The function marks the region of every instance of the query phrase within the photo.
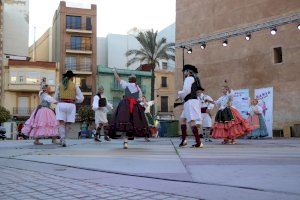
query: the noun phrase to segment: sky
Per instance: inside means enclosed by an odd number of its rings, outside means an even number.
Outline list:
[[[65,0],[69,5],[78,6],[87,6],[90,4],[97,4],[97,37],[105,37],[108,33],[121,34],[126,34],[131,29],[135,27],[142,29],[153,29],[159,31],[171,24],[175,22],[176,0]],[[29,26],[29,47],[34,41],[34,31],[36,40],[51,26],[54,13],[57,8],[58,8],[60,0],[29,0],[29,11],[30,19]]]

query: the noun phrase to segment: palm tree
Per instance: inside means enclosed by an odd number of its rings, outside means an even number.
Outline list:
[[[140,49],[135,49],[129,50],[126,52],[126,56],[132,58],[130,58],[127,63],[127,67],[137,62],[143,64],[147,64],[151,66],[151,74],[152,72],[151,81],[151,98],[153,101],[154,97],[155,77],[155,75],[154,71],[157,66],[159,66],[159,61],[166,60],[171,60],[175,61],[175,44],[173,43],[167,43],[167,42],[166,38],[165,38],[158,39],[157,37],[158,33],[153,31],[153,30],[143,32],[139,32],[135,37],[138,41],[140,43],[141,47]],[[151,112],[152,110],[152,114],[154,114],[154,107],[152,107]]]

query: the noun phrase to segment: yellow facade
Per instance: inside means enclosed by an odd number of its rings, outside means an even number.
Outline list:
[[[8,109],[13,117],[29,117],[32,111],[39,103],[39,98],[38,94],[40,90],[40,84],[42,77],[46,77],[47,81],[51,88],[51,92],[55,92],[55,85],[57,85],[56,73],[58,71],[55,63],[50,63],[52,67],[49,67],[49,61],[47,66],[38,66],[39,62],[37,65],[23,65],[22,63],[19,65],[15,63],[11,65],[7,64],[4,68],[3,91],[2,100],[2,106]],[[21,61],[24,62],[30,63],[32,62],[26,61]]]
[[[156,109],[159,116],[173,117],[173,106],[174,102],[177,97],[177,92],[175,88],[175,79],[174,72],[172,71],[160,69],[155,71],[155,93]]]
[[[51,42],[53,41],[49,40],[49,34],[51,30],[50,27],[34,44],[29,47],[29,57],[30,57],[35,61],[50,61],[52,60],[51,55],[52,48],[49,48],[52,46]]]

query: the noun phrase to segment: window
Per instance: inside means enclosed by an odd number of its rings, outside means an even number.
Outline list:
[[[161,87],[167,87],[167,77],[161,77]]]
[[[40,82],[40,78],[41,76],[39,72],[28,72],[26,78],[26,84],[38,84]]]
[[[47,83],[50,85],[55,85],[55,72],[51,73],[48,74]]]
[[[69,29],[81,29],[81,16],[68,16],[67,14],[66,21],[66,28]]]
[[[161,112],[168,112],[168,96],[161,96]]]
[[[24,76],[19,76],[19,83],[23,83],[24,81]]]
[[[81,45],[82,37],[76,36],[71,36],[71,47],[70,45],[71,49],[77,50],[81,50]]]
[[[10,83],[16,83],[17,81],[17,72],[13,71],[11,71],[10,74]]]
[[[86,17],[86,30],[92,30],[91,19],[91,17]]]
[[[79,71],[91,71],[91,66],[92,64],[91,57],[82,57],[81,56],[80,61]]]
[[[65,59],[65,66],[67,69],[68,70],[76,71],[76,57],[72,56],[66,56]]]
[[[282,53],[282,48],[280,47],[275,48],[273,49],[274,57],[274,61],[275,65],[277,63],[282,63],[283,62]]]
[[[162,69],[168,69],[168,63],[166,62],[162,62]]]
[[[89,37],[83,37],[81,38],[82,40],[82,44],[84,49],[81,50],[91,50],[91,38]]]

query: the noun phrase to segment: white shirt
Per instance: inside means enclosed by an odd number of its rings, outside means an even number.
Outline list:
[[[100,99],[98,95],[95,95],[93,99],[92,109],[95,111],[100,110],[104,112],[107,112],[109,108],[110,109],[114,109],[113,108],[112,104],[111,104],[107,102],[107,106],[105,107],[99,107],[99,99]],[[101,96],[102,98],[106,98],[102,93]]]
[[[249,112],[250,115],[253,116],[255,115],[255,112],[261,114],[263,113],[263,109],[258,105],[251,105],[248,112]]]
[[[231,91],[227,93],[228,94],[222,96],[216,101],[214,102],[219,106],[219,110],[223,110],[224,109],[228,106],[228,102],[233,99],[234,93],[234,92],[232,89]]]
[[[42,93],[44,92],[42,91],[39,92],[40,101],[46,101],[50,103],[56,103],[57,101],[51,96],[47,93],[46,92]]]
[[[79,87],[80,86],[76,86],[76,93],[75,102],[78,103],[82,103],[84,99],[84,97]],[[55,98],[58,102],[60,98],[59,97],[59,87],[56,88],[58,89],[56,89],[54,98]]]
[[[189,76],[185,78],[183,88],[182,90],[178,92],[178,97],[183,100],[187,95],[191,93],[191,88],[192,84],[196,81],[195,80],[193,77]]]
[[[214,104],[207,102],[206,101],[206,100],[211,101],[213,101],[213,99],[209,96],[205,94],[201,93],[200,97],[199,95],[198,98],[201,102],[201,108],[207,107],[207,109],[212,110],[214,108]]]
[[[152,105],[153,106],[154,105],[154,101],[149,101],[145,103],[147,104],[145,105],[142,101],[140,104],[145,107],[145,113],[150,113],[150,109]]]
[[[135,83],[130,83],[123,80],[121,80],[120,83],[121,87],[124,89],[128,88],[131,93],[139,92],[139,98],[142,98],[142,92],[139,86]]]

